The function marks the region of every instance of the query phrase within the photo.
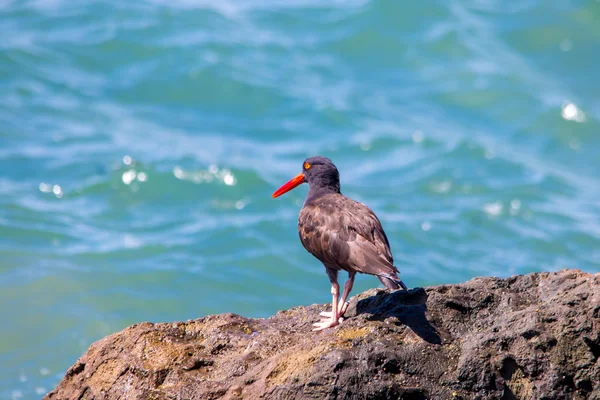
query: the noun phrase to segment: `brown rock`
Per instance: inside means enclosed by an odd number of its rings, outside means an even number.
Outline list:
[[[589,274],[574,269],[553,273],[537,273],[505,279],[479,278],[460,284],[391,292],[374,289],[353,297],[344,322],[340,326],[321,332],[311,332],[311,325],[329,305],[315,305],[282,311],[267,319],[251,319],[232,314],[215,315],[187,322],[138,324],[98,341],[69,369],[61,382],[45,399],[416,399],[600,399],[600,274]]]

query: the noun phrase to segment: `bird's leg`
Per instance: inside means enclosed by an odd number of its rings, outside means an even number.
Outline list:
[[[335,326],[339,324],[338,302],[339,294],[339,285],[336,280],[335,282],[332,282],[332,286],[331,290],[332,296],[332,314],[330,318],[326,318],[317,323],[312,324],[315,328],[314,327],[313,331],[319,331],[331,327]]]
[[[349,274],[348,279],[344,285],[344,289],[341,300],[339,314],[340,317],[343,316],[347,309],[349,305],[347,301],[348,296],[352,289],[356,272],[349,272]]]
[[[344,289],[341,300],[339,304],[338,311],[338,317],[342,318],[347,309],[350,304],[346,301],[352,289],[356,272],[349,272],[348,279],[344,285]],[[331,317],[333,313],[329,312],[323,312],[319,314],[326,317]]]

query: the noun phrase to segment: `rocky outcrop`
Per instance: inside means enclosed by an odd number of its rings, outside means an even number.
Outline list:
[[[282,311],[267,319],[252,319],[233,314],[222,314],[184,322],[138,324],[96,342],[66,373],[65,377],[46,399],[436,399],[600,399],[600,274],[589,274],[574,269],[553,273],[537,273],[504,279],[476,278],[465,283],[391,292],[374,289],[353,297],[343,325],[320,332],[311,332],[311,325],[329,305],[315,305]]]

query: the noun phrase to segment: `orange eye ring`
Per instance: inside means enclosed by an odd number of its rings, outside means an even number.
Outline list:
[[[307,170],[311,168],[311,164],[310,164],[307,162],[305,162],[304,165],[304,169],[305,169]]]

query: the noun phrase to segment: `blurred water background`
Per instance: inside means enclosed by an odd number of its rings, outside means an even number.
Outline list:
[[[330,302],[329,283],[321,264],[303,249],[297,237],[297,214],[307,190],[306,185],[274,201],[270,193],[300,171],[304,157],[329,155],[341,170],[342,192],[371,206],[383,222],[404,281],[411,287],[463,281],[481,275],[501,276],[569,268],[600,272],[600,1],[508,1],[489,0],[420,2],[374,1],[246,1],[164,0],[129,2],[98,0],[0,0],[0,399],[37,399],[50,390],[92,342],[136,322],[185,320],[230,311],[252,317],[266,317],[291,306]],[[359,276],[353,294],[380,284],[373,276]]]

